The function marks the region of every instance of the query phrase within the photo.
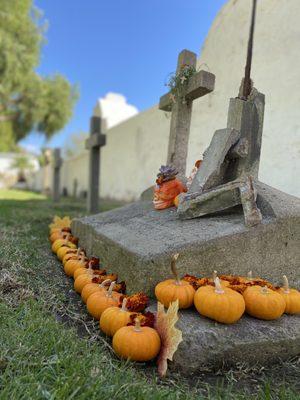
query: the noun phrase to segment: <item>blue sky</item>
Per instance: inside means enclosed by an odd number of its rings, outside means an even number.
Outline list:
[[[73,83],[79,86],[80,96],[72,118],[62,131],[57,133],[47,145],[54,146],[64,145],[71,134],[88,130],[89,118],[97,99],[110,91],[124,94],[129,103],[134,105],[141,111],[155,104],[166,89],[164,85],[169,74],[175,70],[177,55],[180,50],[186,48],[199,54],[202,45],[215,16],[226,0],[71,0],[35,0],[36,6],[43,11],[48,22],[47,41],[42,50],[41,63],[38,70],[42,75],[49,75],[58,72],[64,75]],[[27,145],[42,146],[47,144],[41,136],[32,133],[23,143]]]

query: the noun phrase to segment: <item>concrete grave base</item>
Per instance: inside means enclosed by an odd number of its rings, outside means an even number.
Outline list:
[[[230,325],[220,324],[200,316],[195,309],[181,311],[179,320],[176,326],[183,332],[183,339],[176,352],[170,367],[181,371],[186,374],[194,373],[204,368],[210,368],[215,369],[222,368],[229,368],[238,364],[244,364],[248,366],[261,365],[267,365],[275,362],[279,360],[284,360],[300,354],[300,316],[292,316],[284,315],[279,320],[273,321],[266,321],[260,320],[244,315],[236,324]],[[156,310],[155,305],[150,310]]]
[[[216,269],[219,273],[246,275],[251,269],[254,276],[258,275],[276,284],[280,283],[283,274],[288,275],[291,285],[300,287],[300,200],[260,183],[259,191],[267,202],[258,203],[263,215],[262,224],[249,228],[245,226],[242,210],[238,207],[230,211],[190,220],[179,220],[175,208],[159,211],[154,210],[151,202],[142,201],[111,211],[72,221],[72,232],[79,237],[79,244],[91,255],[99,256],[108,270],[118,273],[120,280],[126,281],[129,292],[143,291],[152,296],[155,285],[160,281],[170,277],[170,256],[175,253],[181,253],[177,264],[180,275],[189,274],[200,276],[208,276]]]

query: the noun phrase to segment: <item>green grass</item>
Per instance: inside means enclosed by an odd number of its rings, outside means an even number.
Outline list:
[[[54,204],[43,196],[34,193],[17,191],[0,191],[0,399],[102,399],[238,399],[300,399],[299,392],[300,366],[296,359],[262,370],[240,368],[232,371],[204,371],[193,377],[184,378],[171,371],[165,380],[160,380],[157,376],[155,364],[133,364],[118,360],[113,353],[109,343],[101,334],[97,325],[88,315],[80,299],[72,289],[72,281],[65,276],[59,263],[51,253],[48,239],[48,225],[54,215],[75,217],[85,215],[85,205],[82,201],[71,199],[64,199],[58,204]],[[101,209],[106,210],[112,207],[112,203],[104,202]]]

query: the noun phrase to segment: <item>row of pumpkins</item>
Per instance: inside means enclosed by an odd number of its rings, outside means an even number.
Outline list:
[[[108,336],[113,338],[112,345],[115,352],[119,357],[136,361],[148,361],[156,357],[159,353],[161,346],[161,339],[156,329],[154,329],[154,315],[151,313],[143,313],[148,303],[149,298],[144,293],[139,293],[129,296],[125,296],[126,286],[125,282],[117,282],[117,275],[113,273],[108,275],[105,270],[100,268],[99,263],[99,259],[94,257],[88,259],[85,254],[84,250],[77,248],[77,243],[78,239],[72,236],[70,232],[70,228],[55,228],[50,228],[50,235],[49,239],[52,244],[52,251],[57,255],[58,259],[62,262],[66,275],[74,278],[74,288],[77,293],[81,295],[82,300],[86,305],[88,313],[99,322],[100,329]]]
[[[189,275],[184,276],[183,279],[179,279],[175,264],[178,257],[178,253],[172,257],[171,267],[174,278],[160,283],[156,286],[155,291],[156,298],[167,307],[173,301],[179,299],[179,308],[185,309],[194,305],[199,313],[204,316],[221,323],[230,324],[237,322],[245,312],[253,317],[265,320],[274,320],[280,318],[284,313],[289,314],[300,314],[300,291],[290,288],[287,277],[283,276],[283,287],[275,287],[269,282],[260,278],[253,278],[250,271],[247,277],[227,275],[221,275],[219,279],[215,270],[211,278],[199,278]]]
[[[131,296],[125,296],[126,286],[125,282],[117,282],[117,274],[107,275],[105,270],[100,269],[98,259],[94,258],[88,259],[84,251],[77,247],[77,239],[72,236],[70,228],[61,228],[51,227],[50,232],[50,240],[52,244],[52,250],[62,262],[66,275],[74,278],[74,289],[79,293],[89,312],[99,322],[100,328],[106,335],[113,337],[113,348],[117,355],[123,358],[138,361],[147,361],[157,356],[161,346],[161,339],[153,324],[154,318],[149,317],[150,313],[143,313],[148,304],[148,297],[142,293],[138,293]],[[178,300],[179,308],[184,309],[194,306],[201,315],[221,323],[230,324],[237,322],[245,312],[254,317],[266,320],[273,320],[281,317],[283,313],[292,314],[300,314],[300,294],[298,290],[289,288],[287,277],[284,275],[284,287],[275,287],[269,282],[260,278],[253,278],[251,272],[247,277],[226,275],[217,276],[216,270],[211,278],[199,278],[189,275],[179,279],[176,267],[177,254],[172,257],[171,268],[174,278],[159,283],[155,288],[156,299],[168,308],[172,302]]]

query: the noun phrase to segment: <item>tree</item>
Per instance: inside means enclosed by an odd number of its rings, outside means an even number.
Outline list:
[[[6,143],[10,146],[26,136],[34,129],[49,138],[56,132],[63,128],[72,115],[72,110],[77,97],[77,91],[62,75],[55,75],[51,77],[41,77],[35,70],[39,63],[39,58],[46,28],[46,24],[40,13],[34,6],[31,0],[0,0],[0,138],[8,136]]]

